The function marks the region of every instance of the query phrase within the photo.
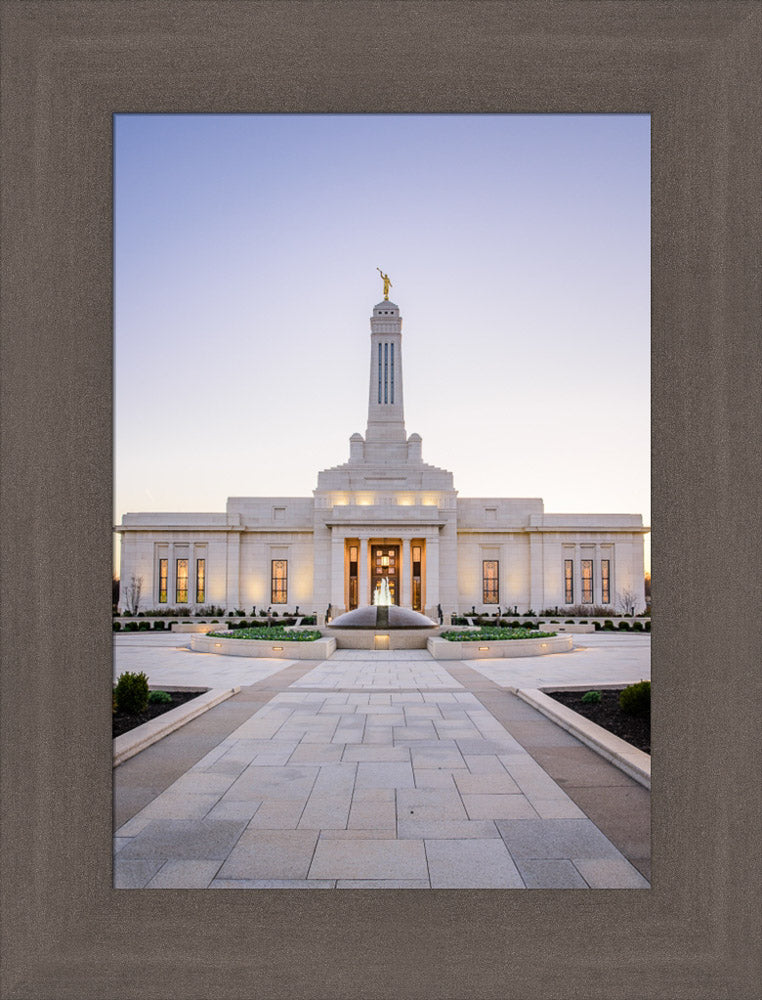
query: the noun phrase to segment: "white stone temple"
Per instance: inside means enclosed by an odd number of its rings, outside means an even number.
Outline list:
[[[519,614],[582,604],[616,607],[624,594],[632,595],[635,613],[645,608],[643,539],[648,529],[637,514],[547,514],[540,498],[459,498],[450,472],[422,461],[422,437],[406,432],[403,407],[402,320],[398,306],[386,298],[374,306],[371,322],[367,433],[351,435],[349,461],[319,472],[313,497],[230,497],[224,513],[128,513],[115,530],[121,534],[121,611],[126,609],[125,593],[132,578],[142,581],[139,609],[222,606],[227,611],[256,611],[323,613],[330,606],[332,616],[371,603],[378,581],[387,578],[393,602],[436,618],[440,607],[443,613],[516,609]]]

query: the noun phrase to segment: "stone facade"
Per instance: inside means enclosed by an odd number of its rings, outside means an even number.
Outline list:
[[[435,617],[439,606],[444,613],[518,608],[518,612],[583,604],[616,606],[620,594],[631,593],[636,613],[645,607],[642,516],[629,514],[546,514],[541,498],[458,498],[451,472],[423,462],[421,436],[405,433],[402,373],[402,322],[398,306],[386,299],[372,309],[367,434],[351,435],[349,461],[319,472],[314,497],[228,498],[225,513],[129,513],[115,529],[121,534],[121,610],[127,610],[129,585],[133,579],[142,581],[139,609],[221,606],[225,611],[266,609],[324,613],[330,604],[332,615],[370,603],[378,576],[388,576],[397,603]]]

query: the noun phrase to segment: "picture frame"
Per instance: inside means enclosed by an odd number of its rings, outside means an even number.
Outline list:
[[[759,463],[749,442],[758,424],[759,343],[753,338],[760,279],[753,253],[758,232],[760,7],[746,2],[688,3],[472,3],[250,2],[41,3],[10,0],[3,5],[3,545],[3,998],[327,998],[540,998],[750,1000],[758,986],[755,801],[758,805],[758,723],[748,691],[754,675],[750,589],[758,540]],[[653,883],[649,892],[468,890],[357,892],[121,892],[111,888],[110,596],[112,539],[112,115],[125,112],[418,112],[651,113],[653,145],[653,684]]]

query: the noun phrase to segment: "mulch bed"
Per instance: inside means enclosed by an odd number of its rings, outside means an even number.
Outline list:
[[[115,713],[112,718],[112,738],[120,736],[142,724],[160,716],[166,712],[195,698],[203,692],[199,691],[178,691],[169,693],[172,699],[171,703],[149,703],[145,711],[137,714],[131,714],[119,712]]]
[[[636,716],[626,714],[619,708],[618,699],[622,689],[614,690],[603,689],[601,693],[601,701],[596,704],[582,703],[581,699],[586,691],[544,691],[545,694],[641,750],[650,754],[650,715]]]

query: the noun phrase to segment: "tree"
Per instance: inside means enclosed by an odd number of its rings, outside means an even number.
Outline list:
[[[638,595],[632,590],[626,589],[617,593],[617,609],[625,616],[629,614],[634,616],[635,610],[639,600]]]
[[[114,606],[118,605],[120,592],[120,582],[119,577],[112,577],[112,603]]]
[[[133,615],[137,614],[139,608],[143,582],[143,576],[137,577],[133,575],[130,580],[130,582],[126,589],[124,604],[125,610],[129,615]]]

